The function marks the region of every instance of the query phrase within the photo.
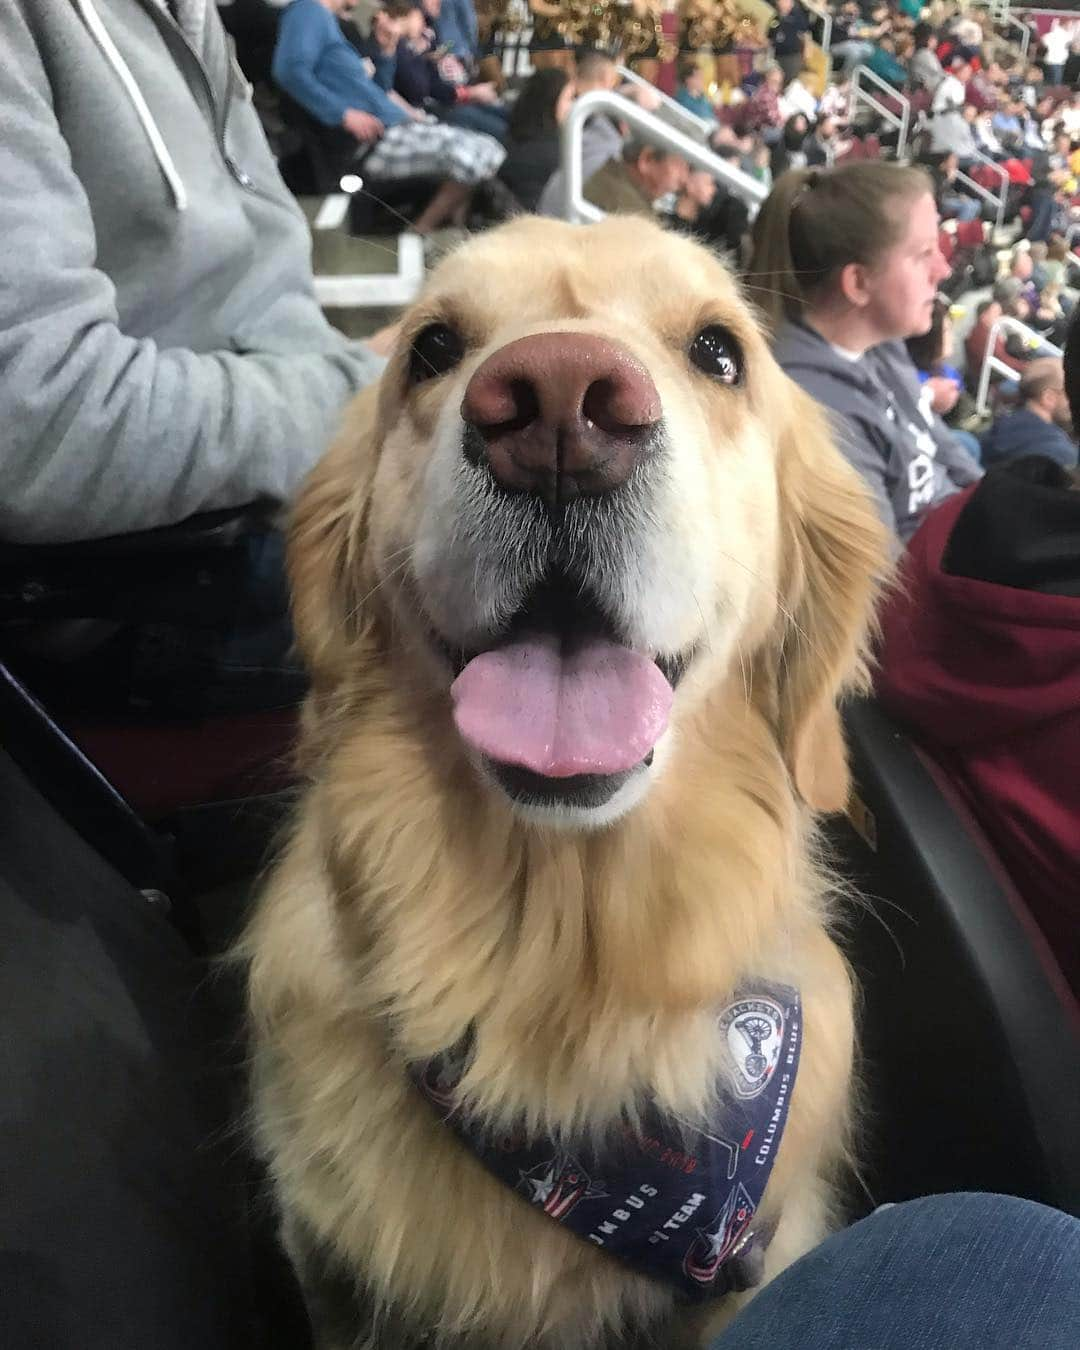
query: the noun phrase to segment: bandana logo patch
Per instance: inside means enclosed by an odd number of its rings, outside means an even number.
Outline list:
[[[728,1006],[718,1019],[734,1065],[734,1090],[741,1100],[752,1100],[762,1092],[776,1069],[784,1039],[785,1017],[783,1008],[771,998],[759,997],[740,1000]]]

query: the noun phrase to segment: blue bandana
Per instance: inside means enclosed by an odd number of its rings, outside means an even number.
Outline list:
[[[551,1138],[495,1138],[461,1108],[455,1093],[471,1057],[469,1043],[413,1068],[415,1082],[437,1113],[492,1174],[569,1231],[647,1275],[666,1281],[688,1300],[714,1299],[760,1281],[763,1250],[772,1234],[754,1222],[783,1134],[798,1066],[801,1040],[801,1002],[796,989],[757,981],[721,1012],[718,1022],[734,1068],[718,1085],[717,1104],[706,1126],[663,1112],[651,1101],[601,1149]]]

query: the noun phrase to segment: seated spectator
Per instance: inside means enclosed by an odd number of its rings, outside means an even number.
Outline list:
[[[1039,292],[1033,281],[1034,261],[1029,248],[1018,245],[1013,249],[1009,262],[1008,276],[1018,281],[1020,288],[1019,293],[1031,309],[1037,307]]]
[[[822,115],[807,138],[803,142],[802,148],[808,167],[828,167],[851,146],[851,142],[842,140],[839,135],[837,125],[831,116]]]
[[[1072,305],[1066,302],[1061,286],[1047,282],[1040,292],[1031,320],[1031,327],[1048,342],[1056,346],[1061,345],[1068,328],[1068,314],[1071,313]]]
[[[1046,245],[1047,251],[1046,261],[1043,265],[1044,273],[1043,285],[1050,284],[1062,287],[1066,284],[1068,273],[1068,245],[1065,239],[1058,234],[1050,238]]]
[[[975,113],[971,125],[977,152],[982,155],[999,162],[1009,157],[1007,152],[993,130],[992,115],[988,112],[979,113],[972,104],[965,108],[965,114]]]
[[[810,23],[807,13],[796,0],[775,0],[774,12],[767,31],[767,37],[772,46],[773,56],[782,73],[784,83],[793,78],[803,68],[806,49],[810,39]]]
[[[985,69],[973,70],[966,89],[966,101],[976,108],[978,113],[995,112],[1002,100],[1002,91],[1006,81],[1006,76],[1000,65],[992,61]]]
[[[1014,99],[1001,104],[991,119],[991,128],[1004,150],[1011,154],[1019,154],[1024,148],[1024,105]]]
[[[1074,992],[1080,995],[1080,914],[1076,881],[1080,866],[1080,653],[1080,475],[1052,459],[1010,458],[987,474],[977,488],[933,511],[911,544],[901,580],[883,614],[884,640],[876,686],[883,703],[921,740],[963,794],[1042,931]],[[1074,421],[1080,422],[1080,344],[1075,325],[1064,362]],[[1037,419],[1031,425],[1040,438],[1045,425]]]
[[[959,112],[967,100],[967,87],[973,75],[973,70],[969,61],[962,59],[954,59],[948,72],[938,85],[931,102],[931,112],[933,116],[946,112]]]
[[[942,298],[935,301],[933,321],[926,333],[909,337],[905,344],[921,385],[921,399],[924,405],[946,422],[975,459],[981,459],[981,448],[976,437],[958,431],[959,424],[974,413],[974,402],[965,390],[962,373],[952,364],[953,332],[949,302]]]
[[[974,108],[966,106],[960,109],[947,108],[932,117],[930,123],[930,153],[936,155],[955,155],[960,168],[968,167],[979,153],[973,126],[977,115]]]
[[[336,18],[348,5],[349,0],[292,0],[282,14],[273,64],[274,81],[316,120],[328,128],[344,128],[362,145],[371,146],[363,160],[365,176],[376,182],[416,178],[442,179],[439,189],[411,226],[418,234],[427,234],[443,225],[463,219],[474,187],[493,178],[505,158],[505,149],[493,137],[425,120],[423,114],[394,100],[370,73],[368,65],[342,34]],[[388,59],[391,81],[395,63],[392,57]]]
[[[832,119],[835,123],[838,131],[842,134],[850,127],[852,111],[851,106],[851,79],[848,73],[841,71],[826,88],[819,103],[819,117]]]
[[[865,62],[868,69],[895,88],[900,89],[907,83],[907,69],[902,58],[902,54],[898,47],[899,40],[886,36],[880,38]]]
[[[560,127],[573,97],[573,83],[562,68],[552,67],[534,72],[521,91],[511,111],[506,143],[507,155],[498,175],[525,211],[534,211],[544,188],[560,164]]]
[[[582,183],[588,182],[603,165],[622,155],[623,129],[607,113],[590,116],[582,130],[581,152],[582,158]],[[564,96],[573,99],[593,91],[612,92],[619,83],[618,68],[613,58],[608,54],[593,50],[580,54],[577,61],[577,72],[572,81],[572,91]],[[566,218],[565,179],[560,167],[551,176],[542,192],[536,209],[540,215]]]
[[[915,49],[909,64],[909,72],[912,85],[916,88],[921,88],[933,95],[946,76],[937,54],[938,39],[930,23],[918,23],[914,31]]]
[[[976,320],[965,340],[965,359],[969,386],[973,391],[977,388],[980,374],[990,346],[990,340],[994,327],[1004,314],[1003,306],[997,299],[990,299],[979,304],[976,311]],[[999,330],[993,342],[993,356],[1015,370],[1017,379],[1027,358],[1016,354],[1007,345],[1005,335]],[[997,384],[1005,378],[998,372],[992,372],[991,382]]]
[[[607,214],[637,214],[654,215],[654,203],[668,194],[680,192],[685,184],[689,166],[681,156],[632,137],[624,143],[621,156],[607,163],[585,183],[583,191],[586,199]]]
[[[811,72],[804,69],[787,84],[780,98],[780,106],[786,121],[800,112],[810,124],[817,119],[819,102],[807,83],[812,77]]]
[[[681,232],[692,234],[702,242],[738,261],[749,222],[749,208],[744,200],[730,193],[708,172],[692,168],[688,173],[685,186],[679,194],[673,214],[664,218],[667,225]]]
[[[807,119],[803,114],[799,113],[790,117],[785,124],[780,141],[772,147],[770,165],[773,181],[789,169],[806,168],[808,161],[803,148],[809,136],[809,127]]]
[[[867,60],[873,52],[875,40],[885,32],[884,26],[864,23],[857,0],[845,0],[834,19],[830,49],[830,55],[842,59],[844,72],[849,75],[857,65]]]
[[[716,120],[715,108],[706,93],[705,75],[700,63],[695,57],[681,57],[678,68],[679,83],[674,97],[678,103],[699,118],[711,124],[715,124]]]
[[[412,108],[427,111],[449,125],[486,134],[502,141],[507,131],[509,113],[498,101],[497,91],[493,83],[454,83],[443,79],[434,56],[435,33],[428,25],[428,19],[420,0],[387,0],[384,12],[399,20],[401,35],[393,54],[392,89]]]
[[[959,158],[956,153],[951,152],[937,157],[931,168],[936,202],[940,216],[944,219],[953,219],[963,222],[977,220],[981,213],[981,206],[978,200],[963,193],[955,180],[959,167]]]
[[[1033,111],[1037,108],[1043,97],[1043,83],[1044,79],[1041,69],[1033,64],[1028,66],[1023,78],[1020,91],[1020,97],[1026,108]]]
[[[1042,357],[1031,361],[1024,370],[1019,383],[1019,408],[997,418],[982,439],[983,459],[988,466],[1003,460],[1034,454],[1050,458],[1067,468],[1077,466],[1077,447],[1070,434],[1069,410],[1065,389],[1063,365],[1060,358]]]
[[[882,516],[901,541],[911,537],[928,508],[980,477],[980,469],[940,419],[922,407],[916,371],[901,340],[930,328],[938,285],[950,272],[938,249],[938,219],[929,179],[920,170],[883,163],[856,162],[821,170],[789,172],[777,183],[754,223],[751,275],[774,328],[774,350],[782,369],[829,410],[840,447],[872,490]]]
[[[771,66],[765,70],[762,80],[743,108],[741,123],[745,132],[759,132],[768,145],[779,141],[785,119],[780,104],[780,96],[783,88],[784,74],[779,66]]]
[[[4,437],[0,540],[22,544],[67,543],[166,527],[199,513],[261,502],[280,508],[324,451],[347,402],[384,364],[363,344],[348,342],[326,321],[313,296],[309,228],[281,180],[253,107],[230,75],[229,47],[215,8],[207,5],[192,54],[170,14],[151,19],[137,0],[112,0],[91,31],[75,6],[0,2],[0,106],[4,107],[2,234],[19,256],[0,288],[0,417]],[[237,594],[212,596],[209,623],[192,596],[192,625],[128,625],[102,633],[53,634],[58,689],[67,697],[148,713],[256,705],[297,696],[278,535],[268,531],[237,550]],[[208,98],[228,122],[228,158],[216,152],[204,110]],[[232,620],[218,619],[236,601]]]

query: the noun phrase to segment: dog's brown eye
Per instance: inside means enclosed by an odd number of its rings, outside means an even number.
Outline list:
[[[702,372],[728,385],[736,385],[741,379],[741,354],[736,340],[727,329],[719,325],[710,325],[703,329],[695,338],[689,349],[689,358]]]
[[[435,323],[422,330],[413,341],[410,356],[410,378],[414,384],[446,373],[459,363],[464,353],[464,344],[460,335],[446,323]]]

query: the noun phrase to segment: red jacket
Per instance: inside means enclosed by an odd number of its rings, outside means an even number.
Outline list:
[[[975,489],[969,489],[932,510],[910,544],[900,585],[884,614],[884,644],[877,688],[883,702],[938,762],[968,802],[1052,948],[1072,989],[1080,994],[1080,596],[1049,594],[943,573],[942,558],[954,525]]]

